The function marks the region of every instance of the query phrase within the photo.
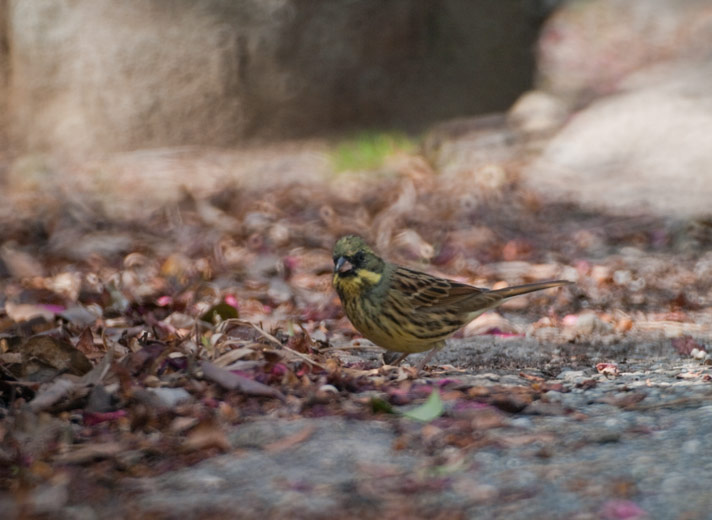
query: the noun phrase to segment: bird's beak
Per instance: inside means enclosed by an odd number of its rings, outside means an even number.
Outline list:
[[[336,273],[342,273],[352,270],[353,266],[347,259],[343,257],[339,257],[335,262],[334,271]]]

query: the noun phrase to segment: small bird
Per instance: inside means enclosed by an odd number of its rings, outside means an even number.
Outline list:
[[[445,340],[458,330],[481,314],[496,307],[509,298],[535,291],[571,284],[570,280],[556,280],[509,287],[497,290],[489,290],[438,277],[387,262],[378,256],[360,236],[348,235],[337,240],[333,250],[334,271],[333,284],[347,316],[356,329],[365,337],[386,350],[402,353],[394,364],[402,362],[409,354],[430,351],[417,366],[418,372],[429,362],[433,355],[445,345]]]

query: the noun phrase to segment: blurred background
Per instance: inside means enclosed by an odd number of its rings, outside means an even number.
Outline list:
[[[400,242],[414,259],[477,257],[477,262],[542,258],[532,215],[537,215],[543,227],[564,234],[544,237],[548,247],[573,248],[581,255],[603,254],[634,236],[646,244],[669,245],[678,241],[677,228],[696,228],[680,240],[706,241],[710,237],[709,202],[712,192],[712,3],[707,0],[392,0],[295,1],[291,0],[130,0],[119,4],[106,0],[0,0],[0,219],[5,222],[4,271],[13,273],[10,250],[39,251],[77,260],[97,253],[117,258],[134,250],[139,239],[122,228],[112,240],[103,227],[100,241],[82,242],[100,223],[139,222],[142,228],[162,211],[179,216],[189,207],[203,224],[240,243],[251,240],[271,250],[304,243],[326,247],[341,233],[359,231],[385,250]],[[580,224],[580,216],[635,216],[623,230],[588,219],[587,230],[562,230],[557,217]],[[289,204],[296,205],[292,214],[279,213]]]
[[[333,170],[369,169],[393,148],[419,146],[435,170],[461,170],[516,157],[525,181],[546,193],[616,210],[642,206],[667,214],[704,214],[709,197],[712,55],[712,6],[708,0],[453,0],[335,1],[243,0],[162,1],[56,0],[51,2],[0,0],[0,176],[5,193],[49,192],[116,193],[122,200],[122,190],[143,186],[142,197],[162,201],[179,196],[178,185],[198,186],[210,192],[228,181],[261,175],[306,176]],[[344,140],[352,139],[325,164],[313,156],[331,153]],[[253,150],[245,157],[230,154],[237,148]]]

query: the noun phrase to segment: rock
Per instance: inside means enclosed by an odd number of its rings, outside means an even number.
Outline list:
[[[575,382],[586,379],[586,374],[584,371],[574,370],[567,370],[569,369],[563,371],[558,375],[558,379],[562,379],[562,380],[570,383]]]
[[[543,90],[533,90],[525,93],[519,98],[509,111],[507,120],[510,126],[529,142],[535,141],[539,138],[546,138],[563,125],[569,114],[569,108],[563,99]]]
[[[581,106],[593,98],[608,95],[618,89],[626,78],[640,70],[667,60],[671,62],[706,59],[712,39],[712,6],[708,1],[690,0],[595,0],[584,2],[563,2],[554,15],[543,26],[538,46],[538,86],[565,100],[572,106]]]
[[[539,42],[538,85],[540,91],[523,96],[510,115],[510,122],[528,142],[527,149],[541,152],[522,172],[526,184],[553,200],[569,199],[590,209],[618,213],[652,212],[661,216],[698,217],[708,214],[712,187],[700,173],[712,169],[712,159],[707,151],[712,125],[712,63],[708,50],[712,41],[712,4],[697,0],[594,0],[586,3],[566,2],[546,23]],[[624,54],[612,50],[626,48]],[[548,144],[543,138],[552,135]]]
[[[712,196],[712,186],[700,172],[712,170],[712,158],[708,152],[709,137],[712,133],[712,94],[707,87],[712,81],[712,62],[703,65],[680,66],[650,77],[646,86],[614,97],[601,99],[577,114],[549,143],[522,175],[529,186],[553,199],[568,198],[590,208],[621,213],[633,211],[647,210],[663,216],[672,215],[683,217],[700,216],[709,214],[709,201]]]
[[[219,0],[190,0],[179,4],[132,1],[91,0],[40,2],[10,1],[0,3],[1,38],[8,41],[0,47],[0,109],[9,103],[12,139],[21,150],[50,150],[72,154],[123,151],[139,148],[188,145],[231,145],[253,137],[296,137],[330,129],[397,122],[410,127],[464,113],[481,113],[503,108],[530,82],[532,59],[528,51],[536,37],[539,15],[522,2],[464,2],[452,0],[437,3],[364,1],[302,2],[294,0],[249,0],[226,2]],[[4,109],[0,111],[0,133],[6,130]]]
[[[158,407],[165,409],[172,409],[179,404],[192,400],[192,396],[183,388],[159,387],[161,388],[147,388],[146,392],[153,395],[156,400]]]
[[[495,114],[468,118],[462,118],[438,124],[431,129],[425,137],[422,146],[422,153],[438,172],[442,176],[453,178],[459,175],[470,175],[474,183],[486,187],[479,179],[488,166],[500,164],[515,160],[519,150],[514,145],[516,136],[508,126],[504,115]]]

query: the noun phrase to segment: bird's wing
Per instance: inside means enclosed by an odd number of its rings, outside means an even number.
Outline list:
[[[564,280],[558,280],[534,283],[510,287],[497,290],[489,290],[437,277],[421,272],[402,267],[397,267],[392,278],[396,284],[397,291],[414,310],[443,311],[459,314],[471,313],[475,311],[482,311],[496,307],[503,301],[512,297],[540,290],[571,284],[572,282]]]
[[[456,311],[460,305],[471,304],[473,297],[479,300],[479,295],[483,300],[483,305],[486,306],[490,299],[490,291],[472,286],[437,277],[400,266],[396,271],[393,280],[398,284],[396,288],[415,309],[427,309],[444,308]],[[502,298],[499,296],[494,296],[491,303],[493,304]]]

